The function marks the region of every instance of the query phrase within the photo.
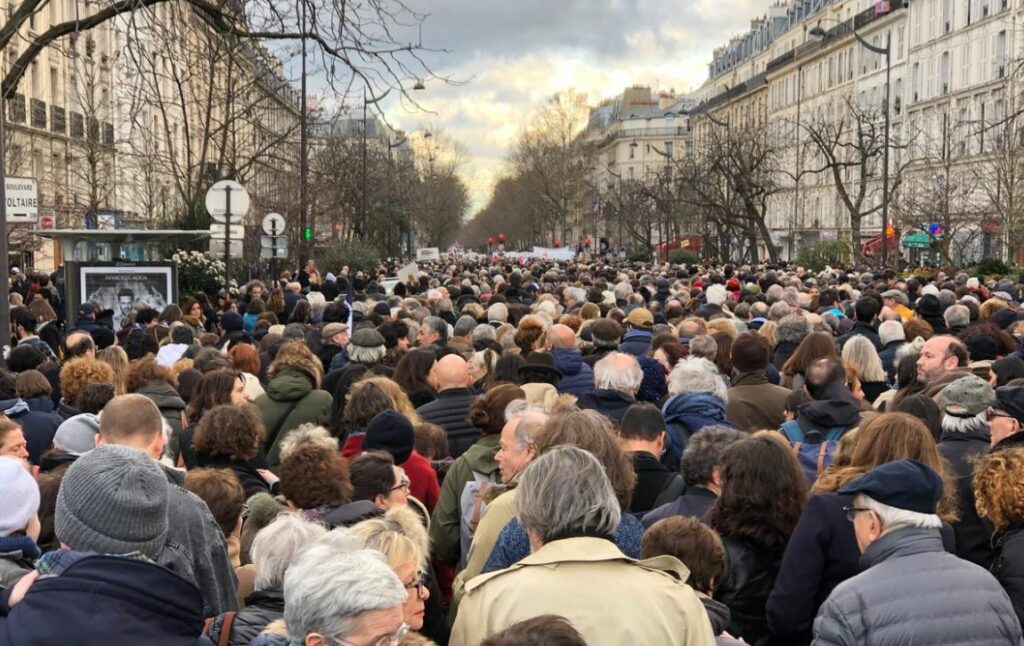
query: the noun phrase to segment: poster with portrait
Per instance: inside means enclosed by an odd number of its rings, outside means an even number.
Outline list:
[[[92,264],[79,266],[79,273],[82,302],[91,302],[113,311],[114,330],[120,329],[123,318],[137,305],[144,304],[158,311],[176,300],[176,275],[174,265],[167,263],[141,263],[131,264],[118,263],[105,265]]]

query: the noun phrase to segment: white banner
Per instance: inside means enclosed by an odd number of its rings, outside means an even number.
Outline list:
[[[407,283],[416,282],[419,277],[419,269],[416,262],[411,262],[399,270],[397,276],[399,280]]]
[[[575,251],[570,248],[549,248],[533,246],[532,257],[537,258],[541,258],[550,260],[569,261],[575,259]]]
[[[416,255],[417,261],[440,261],[440,252],[438,247],[430,247],[428,248],[419,248]]]

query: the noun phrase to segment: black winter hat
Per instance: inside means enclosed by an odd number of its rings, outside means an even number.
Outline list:
[[[367,450],[384,450],[393,456],[396,465],[401,465],[409,459],[414,448],[415,442],[415,434],[413,426],[405,416],[392,410],[385,410],[373,417],[367,425],[362,446]]]

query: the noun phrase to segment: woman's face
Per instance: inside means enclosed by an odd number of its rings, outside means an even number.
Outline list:
[[[234,384],[231,395],[231,403],[234,405],[239,405],[248,402],[249,398],[244,389],[244,381],[240,378],[236,378]]]
[[[409,494],[409,480],[402,468],[395,466],[393,469],[395,479],[391,489],[386,496],[378,496],[378,498],[383,498],[383,501],[377,505],[383,509],[388,509],[407,505]]]
[[[424,622],[425,602],[430,596],[429,590],[426,585],[422,584],[422,574],[417,563],[410,561],[395,569],[395,573],[403,583],[407,593],[407,599],[402,608],[403,620],[414,632],[421,629]]]
[[[661,364],[666,373],[670,372],[672,368],[670,364],[667,356],[663,350],[659,348],[654,354],[653,357],[656,360]]]
[[[189,311],[189,315],[198,318],[202,316],[202,306],[197,302],[191,306]]]

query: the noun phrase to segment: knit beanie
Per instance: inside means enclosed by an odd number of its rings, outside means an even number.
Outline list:
[[[78,458],[68,469],[59,488],[55,511],[55,534],[60,541],[74,550],[116,555],[138,552],[153,559],[164,544],[168,525],[168,482],[160,467],[142,452],[124,446],[102,445]]]
[[[392,410],[385,410],[373,417],[367,425],[362,445],[365,450],[384,450],[392,455],[396,465],[401,465],[409,459],[415,444],[415,434],[413,426],[405,416]]]
[[[237,313],[229,310],[221,315],[220,324],[222,329],[226,332],[242,331],[244,326],[242,316]]]
[[[53,446],[68,454],[79,456],[95,448],[97,435],[99,431],[99,424],[96,415],[84,413],[69,418],[58,427],[53,439]]]
[[[0,490],[3,494],[0,498],[0,536],[6,537],[17,531],[24,530],[38,510],[40,503],[40,493],[35,481],[25,468],[24,463],[18,459],[3,456],[0,460]]]

